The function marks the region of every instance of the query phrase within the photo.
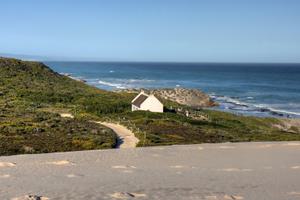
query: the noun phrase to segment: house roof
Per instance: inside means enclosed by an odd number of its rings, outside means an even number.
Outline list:
[[[138,107],[140,107],[143,102],[149,97],[143,94],[140,95],[131,103],[134,105]]]

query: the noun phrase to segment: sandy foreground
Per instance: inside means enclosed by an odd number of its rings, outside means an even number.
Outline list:
[[[107,199],[155,199],[228,200],[239,200],[243,199],[258,200],[293,200],[300,199],[300,142],[281,142],[277,143],[263,143],[211,144],[123,149],[59,153],[32,155],[24,155],[5,157],[0,157],[0,200],[10,199],[19,200],[28,194],[44,196],[40,199],[86,199],[90,200]]]

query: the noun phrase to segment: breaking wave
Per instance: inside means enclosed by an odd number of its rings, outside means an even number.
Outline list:
[[[111,79],[105,80],[100,80],[98,78],[95,84],[95,80],[91,81],[87,81],[90,83],[94,85],[99,86],[99,84],[105,86],[109,87],[113,89],[119,89],[136,88],[147,87],[151,82],[155,82],[154,80],[142,79],[117,79],[109,80]]]
[[[103,81],[99,80],[98,83],[104,85],[111,87],[114,87],[120,89],[126,89],[126,87],[121,84],[106,82],[108,81]]]
[[[211,93],[210,97],[214,100],[220,103],[220,108],[218,109],[225,110],[229,110],[243,113],[244,114],[252,114],[256,115],[259,113],[266,113],[270,115],[284,117],[300,117],[300,112],[297,112],[280,109],[275,108],[271,107],[275,105],[258,104],[247,102],[240,100],[242,98],[235,97],[219,96]],[[254,97],[246,97],[243,99],[250,100],[254,100]]]

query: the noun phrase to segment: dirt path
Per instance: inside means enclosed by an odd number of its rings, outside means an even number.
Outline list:
[[[113,130],[118,136],[118,142],[116,148],[135,148],[136,146],[139,141],[139,139],[135,137],[134,133],[123,126],[118,124],[105,122],[96,122]]]
[[[94,122],[100,124],[109,128],[113,130],[118,136],[118,141],[116,147],[117,148],[135,148],[137,144],[139,141],[139,139],[135,137],[134,133],[123,126],[118,124],[105,122]],[[68,113],[60,113],[61,117],[70,118],[74,118],[74,116],[72,114]]]

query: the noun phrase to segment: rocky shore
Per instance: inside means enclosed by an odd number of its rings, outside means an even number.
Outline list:
[[[153,94],[159,98],[165,99],[178,103],[182,105],[185,105],[197,108],[208,107],[212,107],[217,105],[217,103],[212,100],[209,95],[208,95],[201,91],[197,89],[177,88],[164,88],[160,89],[130,89],[120,90],[120,91],[132,93],[138,93],[143,90],[144,91],[149,94]]]

